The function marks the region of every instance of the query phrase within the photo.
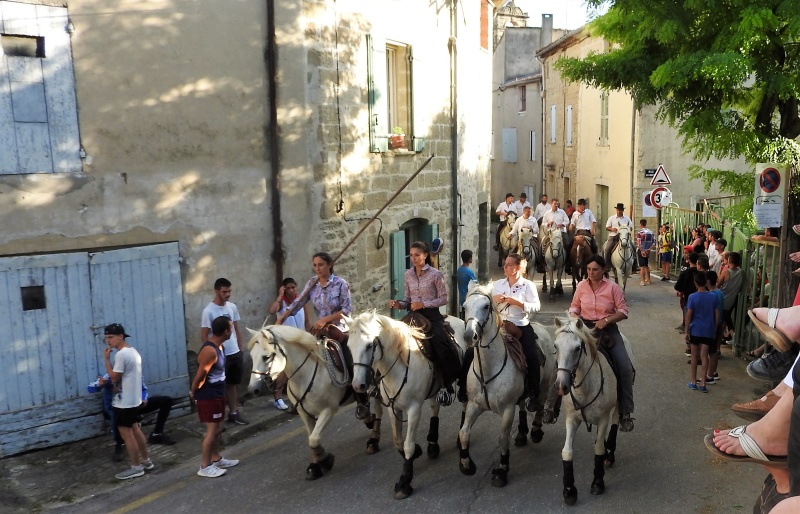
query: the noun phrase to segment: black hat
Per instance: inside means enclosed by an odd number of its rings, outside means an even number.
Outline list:
[[[625,208],[624,204],[622,203],[618,203],[615,208],[616,209],[624,210]]]
[[[121,335],[125,338],[130,337],[125,331],[124,327],[118,323],[113,323],[105,326],[104,333],[107,335]]]
[[[586,205],[586,200],[584,198],[580,198],[577,203],[579,205]]]

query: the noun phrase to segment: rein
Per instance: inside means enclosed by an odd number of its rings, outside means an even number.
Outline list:
[[[481,390],[485,398],[487,407],[489,407],[488,391],[487,386],[501,374],[505,368],[508,360],[508,349],[504,347],[505,350],[503,363],[499,371],[487,380],[484,374],[480,348],[488,349],[500,333],[500,327],[496,323],[496,332],[485,346],[478,342],[477,358],[478,364],[478,369],[479,373],[476,374],[474,364],[472,367],[473,372],[481,385]],[[495,315],[495,311],[490,296],[482,293],[474,293],[486,297],[489,301],[491,308],[482,324],[477,318],[471,317],[466,321],[474,320],[478,326],[479,330],[478,335],[482,342],[482,337],[483,331],[491,316]]]
[[[310,418],[318,419],[306,410],[303,404],[304,401],[313,387],[317,372],[320,364],[315,360],[315,367],[310,381],[304,392],[295,403],[298,408],[302,408]],[[291,380],[300,370],[305,364],[311,356],[311,352],[307,350],[307,353],[305,358],[300,365],[296,368],[292,374],[287,376],[287,391],[295,398],[299,397],[291,390]],[[285,352],[274,333],[269,329],[264,329],[272,336],[272,344],[281,354],[286,359],[288,359]],[[267,372],[268,374],[271,370],[272,362],[270,362]]]
[[[592,361],[585,373],[583,379],[580,383],[576,383],[576,379],[577,371],[580,366],[582,355],[586,355],[587,351],[585,342],[581,339],[581,352],[575,364],[572,369],[564,368],[557,368],[557,371],[564,371],[570,373],[572,384],[570,388],[570,398],[573,403],[575,409],[580,411],[584,422],[589,426],[590,424],[586,417],[584,410],[595,402],[603,392],[605,379],[602,366],[598,366],[600,373],[600,386],[592,399],[583,405],[579,404],[574,394],[574,391],[580,389],[586,380],[592,368],[597,361],[598,351],[593,352]]]

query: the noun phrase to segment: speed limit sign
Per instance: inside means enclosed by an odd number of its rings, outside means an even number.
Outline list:
[[[664,187],[657,187],[652,191],[650,199],[653,206],[659,209],[664,205],[669,204],[672,200],[672,195],[670,190]]]

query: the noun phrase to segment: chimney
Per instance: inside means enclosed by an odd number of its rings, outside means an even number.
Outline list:
[[[542,14],[541,30],[540,41],[540,49],[552,43],[553,31],[553,14]]]

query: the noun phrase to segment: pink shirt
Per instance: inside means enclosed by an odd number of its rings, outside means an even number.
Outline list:
[[[421,275],[417,276],[415,269],[413,267],[405,271],[405,298],[401,303],[405,308],[410,309],[411,302],[422,302],[425,308],[436,308],[447,304],[448,297],[446,287],[442,273],[437,269],[425,264],[421,270]]]
[[[603,278],[596,291],[593,291],[588,279],[582,281],[578,284],[569,310],[570,314],[576,314],[582,319],[594,321],[602,319],[615,313],[620,312],[628,316],[628,309],[623,292],[619,285],[607,278]]]

